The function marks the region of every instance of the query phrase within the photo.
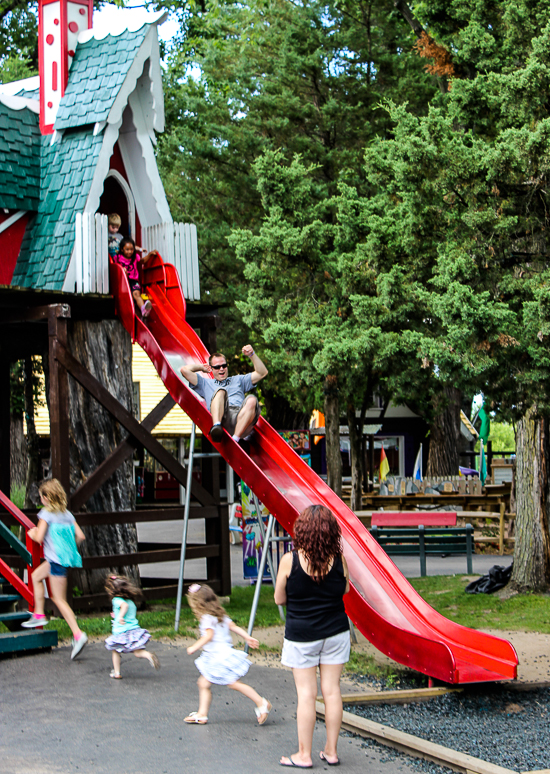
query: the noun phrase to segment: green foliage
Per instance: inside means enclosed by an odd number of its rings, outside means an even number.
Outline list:
[[[308,231],[311,235],[318,217],[326,225],[334,219],[330,199],[343,179],[360,188],[366,180],[360,163],[364,146],[378,133],[385,135],[391,127],[388,115],[378,105],[383,95],[410,101],[411,110],[421,109],[434,90],[432,80],[424,75],[421,62],[411,51],[413,39],[404,21],[383,3],[348,2],[328,5],[318,2],[282,3],[277,0],[251,0],[244,4],[215,1],[201,5],[170,3],[181,15],[182,33],[170,57],[165,83],[167,131],[159,143],[158,159],[174,217],[198,223],[205,300],[227,304],[221,336],[224,348],[236,350],[244,334],[237,302],[248,303],[247,294],[255,280],[243,275],[245,267],[235,260],[235,242],[227,243],[232,229],[244,229],[257,236],[265,213],[256,189],[258,178],[273,153],[281,154],[281,162],[291,166],[296,155],[312,179],[313,194],[320,207]],[[297,190],[287,200],[280,217],[285,218],[293,204],[307,205]],[[246,322],[260,335],[265,324],[246,312]],[[309,281],[298,266],[292,275],[297,283]],[[303,400],[301,385],[294,385],[296,400]],[[286,382],[290,370],[279,371],[281,383]],[[254,164],[266,153],[262,168]],[[277,380],[278,374],[270,365],[270,372]]]
[[[25,505],[26,488],[23,484],[19,486],[12,486],[10,493],[10,499],[19,509],[23,509]]]

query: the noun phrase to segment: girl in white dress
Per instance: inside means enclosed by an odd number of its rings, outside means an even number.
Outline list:
[[[234,632],[251,647],[256,649],[259,645],[258,640],[248,635],[246,631],[234,624],[226,614],[217,597],[208,585],[191,584],[187,597],[191,609],[199,622],[200,638],[191,646],[187,648],[187,653],[192,654],[202,648],[202,655],[194,662],[201,674],[198,680],[199,694],[199,710],[190,713],[185,719],[185,723],[206,724],[208,720],[208,713],[212,698],[211,684],[227,685],[252,700],[256,704],[255,711],[259,725],[264,725],[272,707],[271,703],[261,696],[250,686],[241,682],[241,678],[247,675],[251,662],[243,651],[234,650],[230,632]]]

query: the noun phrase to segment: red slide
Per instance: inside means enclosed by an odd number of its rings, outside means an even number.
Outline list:
[[[248,454],[226,434],[220,442],[213,444],[233,469],[250,487],[283,527],[290,532],[297,514],[309,504],[320,503],[330,508],[339,522],[343,536],[344,552],[350,571],[351,589],[345,600],[348,616],[369,641],[382,652],[401,664],[448,683],[466,683],[515,679],[517,675],[517,653],[508,641],[461,626],[445,618],[430,607],[411,586],[356,516],[312,469],[301,459],[261,416]],[[122,323],[148,355],[172,397],[206,435],[211,430],[212,418],[205,405],[187,385],[179,373],[179,367],[186,362],[206,362],[209,354],[200,339],[185,320],[185,302],[176,269],[153,256],[144,271],[144,289],[152,300],[153,308],[145,322],[135,314],[133,301],[124,270],[115,264],[111,264],[111,287]]]

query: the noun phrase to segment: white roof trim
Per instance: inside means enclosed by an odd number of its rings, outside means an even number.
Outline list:
[[[103,40],[109,35],[117,37],[127,31],[132,32],[136,32],[145,25],[157,26],[163,23],[167,18],[170,12],[163,10],[147,15],[146,19],[130,18],[129,14],[127,20],[115,18],[113,25],[110,30],[100,29],[96,30],[92,29],[86,30],[79,34],[78,39],[78,43],[85,43],[92,39]]]
[[[95,169],[90,191],[84,208],[84,212],[93,213],[97,211],[104,186],[104,182],[109,172],[110,166],[110,161],[115,143],[117,142],[119,131],[122,122],[122,118],[117,124],[112,124],[107,127],[103,136],[103,143]],[[74,244],[70,260],[67,268],[62,290],[70,292],[74,292],[76,280],[76,244]]]
[[[132,114],[132,121],[135,128],[135,132],[122,131],[119,138],[119,146],[124,164],[136,202],[136,209],[143,227],[163,222],[172,222],[172,218],[162,182],[159,173],[153,146],[147,124],[147,119],[143,111],[143,103],[136,91],[130,95],[129,104]]]
[[[28,109],[37,114],[40,112],[40,106],[39,101],[6,94],[0,92],[0,102],[11,109],[16,110]]]
[[[0,84],[0,94],[14,95],[21,91],[36,91],[40,86],[40,80],[39,76],[34,76],[29,78],[11,82],[6,84]]]
[[[164,101],[162,89],[162,79],[160,69],[158,38],[156,27],[152,27],[149,31],[136,55],[116,98],[107,118],[109,124],[118,123],[121,119],[130,97],[135,90],[138,82],[144,71],[144,67],[148,58],[151,62],[148,75],[151,81],[152,111],[147,131],[152,132],[153,130],[162,131],[164,127]]]

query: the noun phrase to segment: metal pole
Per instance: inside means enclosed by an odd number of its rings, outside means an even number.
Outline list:
[[[260,564],[258,571],[258,577],[255,589],[248,628],[248,634],[251,635],[254,627],[255,618],[257,611],[262,583],[263,576],[267,559],[267,552],[266,548],[269,544],[269,541],[273,530],[274,518],[270,513],[267,525]],[[248,645],[245,645],[245,652],[248,653]]]
[[[270,548],[271,537],[267,541],[263,521],[261,517],[261,507],[258,499],[256,495],[252,492],[258,518],[259,526],[264,548],[263,550],[268,552],[267,560],[273,585],[275,585],[276,577],[272,558]],[[285,622],[285,616],[283,606],[278,605],[279,612],[281,620]]]
[[[175,620],[174,628],[177,633],[180,620],[185,560],[189,515],[191,492],[192,476],[196,426],[193,422],[191,431],[190,444],[187,465],[187,479],[183,530],[180,560],[179,575],[177,596]]]

